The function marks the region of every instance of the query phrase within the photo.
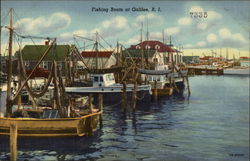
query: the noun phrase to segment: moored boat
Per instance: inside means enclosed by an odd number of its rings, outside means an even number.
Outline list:
[[[92,86],[88,87],[65,87],[65,91],[70,94],[77,95],[86,95],[93,94],[96,102],[99,93],[103,94],[104,100],[104,104],[112,104],[121,102],[122,95],[124,87],[123,84],[117,83],[115,82],[114,75],[113,73],[106,73],[104,74],[92,74],[91,78],[92,80]],[[141,100],[144,100],[150,97],[151,88],[150,85],[138,85],[137,89],[136,90],[138,99],[139,98],[141,98]],[[132,93],[134,89],[134,84],[126,84],[126,91],[128,100],[130,100]]]

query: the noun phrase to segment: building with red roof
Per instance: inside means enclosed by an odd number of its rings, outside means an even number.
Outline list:
[[[155,50],[159,56],[159,59],[163,59],[161,60],[155,60],[158,62],[164,62],[164,64],[169,63],[167,62],[172,62],[172,60],[177,64],[182,62],[182,57],[183,53],[174,48],[173,46],[165,44],[159,41],[153,40],[147,40],[135,45],[131,45],[129,49],[128,47],[128,50]]]

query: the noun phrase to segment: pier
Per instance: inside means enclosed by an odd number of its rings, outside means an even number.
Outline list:
[[[189,66],[187,67],[188,71],[188,75],[223,75],[223,68],[210,67],[198,66]]]

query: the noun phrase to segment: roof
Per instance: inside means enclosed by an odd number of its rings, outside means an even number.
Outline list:
[[[47,50],[48,46],[49,45],[25,45],[21,52],[22,54],[23,60],[35,60],[37,61],[44,53]],[[49,61],[53,60],[60,61],[64,61],[66,57],[70,50],[70,45],[56,45],[54,50],[53,47],[52,47],[47,55],[44,59],[44,61]]]
[[[132,46],[128,49],[138,49],[142,47],[144,49],[149,49],[147,48],[157,50],[159,52],[177,52],[177,50],[168,45],[165,44],[159,41],[150,40],[148,41],[144,41],[136,45],[130,45]]]
[[[96,56],[101,57],[108,57],[108,58],[112,55],[113,51],[84,51],[81,53],[82,57],[98,57]]]
[[[122,54],[126,57],[132,57],[137,58],[142,56],[142,50],[140,49],[130,49],[122,51]],[[156,53],[158,51],[154,50],[150,49],[152,50],[143,50],[144,57],[153,57]]]

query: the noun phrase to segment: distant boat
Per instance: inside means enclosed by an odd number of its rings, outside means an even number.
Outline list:
[[[238,67],[234,66],[236,67],[228,68],[223,69],[224,75],[250,75],[250,67],[246,67],[236,66]]]

